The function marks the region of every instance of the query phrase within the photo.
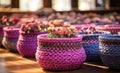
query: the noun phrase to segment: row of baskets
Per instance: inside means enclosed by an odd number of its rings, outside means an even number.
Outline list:
[[[4,33],[4,37],[2,36],[1,36],[3,46],[11,51],[18,52],[24,57],[36,57],[36,59],[41,67],[52,70],[69,70],[78,68],[83,64],[85,60],[88,61],[100,61],[102,58],[102,62],[106,65],[112,68],[116,69],[120,69],[120,37],[119,35],[115,35],[95,34],[88,34],[80,35],[74,38],[46,38],[47,34],[43,34],[47,32],[45,32],[36,34],[34,33],[26,33],[20,32],[20,35],[19,32],[19,27],[11,26],[7,27],[4,27],[3,31]],[[115,31],[117,30],[113,30],[111,31]],[[3,37],[3,40],[2,38]]]

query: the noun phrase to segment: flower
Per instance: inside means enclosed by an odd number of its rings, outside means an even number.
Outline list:
[[[45,32],[47,31],[48,23],[44,21],[40,20],[37,19],[33,21],[33,20],[30,21],[29,19],[29,23],[25,18],[25,21],[22,23],[21,27],[21,31],[27,33],[32,33]],[[31,23],[31,21],[32,21],[32,22]]]
[[[82,29],[78,31],[80,32],[78,33],[85,34],[93,34],[102,33],[98,31],[95,29],[95,26],[89,26],[87,27],[80,28]]]
[[[61,20],[56,19],[58,20],[53,20],[49,22],[50,27],[48,29],[49,35],[48,33],[48,38],[71,38],[76,36],[76,31],[77,31],[75,27],[71,25],[69,24],[71,23],[64,22],[64,21],[60,19]]]
[[[0,19],[0,25],[16,25],[18,23],[19,19],[19,17],[15,16],[13,16],[9,17],[5,15],[1,17],[3,18]]]

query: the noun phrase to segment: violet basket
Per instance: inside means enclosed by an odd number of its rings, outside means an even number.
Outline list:
[[[120,36],[118,35],[102,35],[104,36],[100,36],[99,39],[100,44],[99,49],[102,61],[105,65],[110,67],[111,68],[116,69],[120,69]]]
[[[36,59],[38,63],[43,69],[54,70],[70,70],[80,68],[84,62],[86,58],[86,55],[81,43],[82,37],[66,38],[49,38],[45,37],[48,35],[46,34],[43,35],[42,33],[42,35],[38,35],[37,39],[38,41],[38,45],[36,55]]]

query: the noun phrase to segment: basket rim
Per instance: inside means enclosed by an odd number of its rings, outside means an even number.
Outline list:
[[[111,29],[116,30],[120,30],[120,25],[118,24],[113,24],[109,25],[101,25],[94,27],[98,30],[113,30]],[[109,26],[107,28],[104,26]]]
[[[117,40],[115,39],[120,40],[120,35],[116,34],[112,35],[114,34],[111,34],[107,35],[103,35],[99,36],[99,39],[104,39],[113,40]]]
[[[45,37],[49,34],[41,34],[37,36],[37,39],[40,40],[53,42],[57,41],[55,42],[60,41],[66,41],[66,42],[70,41],[74,41],[74,42],[78,41],[82,41],[82,36],[80,35],[76,35],[76,37],[70,38],[47,38]]]
[[[5,31],[19,31],[20,27],[18,26],[6,26],[2,29]]]

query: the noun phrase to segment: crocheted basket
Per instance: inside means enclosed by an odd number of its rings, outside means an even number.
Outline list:
[[[2,42],[3,36],[3,27],[5,26],[0,26],[0,46],[2,46]]]
[[[103,63],[111,68],[116,69],[120,69],[120,36],[118,35],[103,35],[105,36],[101,36],[99,37],[100,45],[99,49],[100,53]]]
[[[92,26],[93,27],[97,26],[94,24],[74,24],[76,25],[72,25],[74,26],[78,29],[76,30],[81,30],[82,28],[86,29]]]
[[[29,57],[34,58],[35,57],[35,53],[37,48],[37,35],[39,34],[43,34],[47,32],[36,33],[38,34],[32,33],[28,33],[20,32],[20,34],[17,44],[17,49],[20,54],[24,57]]]
[[[116,25],[112,24],[113,25],[106,25],[102,26],[104,25],[100,26],[97,26],[96,29],[103,32],[106,31],[111,32],[113,34],[117,34],[120,30],[120,25]]]
[[[81,66],[85,60],[86,59],[86,55],[84,50],[81,45],[81,43],[82,37],[68,38],[46,38],[47,34],[43,34],[45,35],[40,35],[37,37],[38,41],[38,48],[36,54],[36,59],[40,66],[45,69],[54,70],[70,70],[75,69],[81,67]]]
[[[87,57],[86,61],[100,61],[99,48],[99,43],[98,39],[99,35],[103,35],[101,34],[82,34],[83,38],[82,41],[82,45],[85,50]]]
[[[15,26],[7,26],[9,27],[4,27],[4,29],[3,27],[4,35],[2,42],[3,46],[11,51],[16,52],[17,52],[16,45],[18,40],[19,34],[19,28],[21,27]]]

